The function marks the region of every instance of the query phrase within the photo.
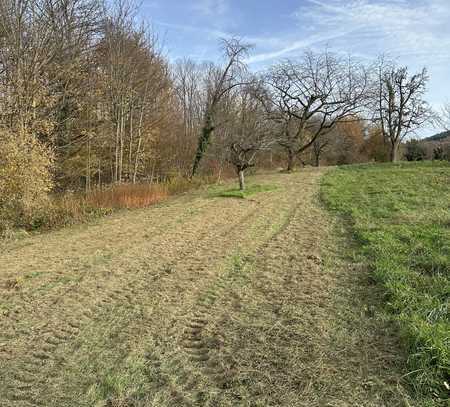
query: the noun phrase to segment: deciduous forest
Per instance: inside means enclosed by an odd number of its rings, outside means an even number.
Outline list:
[[[150,24],[138,20],[137,7],[131,2],[119,0],[107,5],[101,0],[5,0],[0,6],[0,216],[2,229],[18,226],[28,228],[57,225],[105,207],[139,205],[151,202],[150,191],[156,198],[168,192],[158,184],[172,182],[171,190],[184,190],[201,178],[239,175],[241,189],[245,187],[244,173],[257,165],[262,168],[283,168],[289,172],[297,165],[343,164],[400,159],[404,139],[431,118],[431,111],[424,98],[428,78],[426,70],[415,72],[383,58],[369,64],[327,52],[306,51],[300,58],[279,61],[263,72],[251,72],[245,62],[253,46],[235,38],[225,38],[218,44],[223,56],[222,60],[200,62],[188,59],[170,62],[165,55],[164,46]]]

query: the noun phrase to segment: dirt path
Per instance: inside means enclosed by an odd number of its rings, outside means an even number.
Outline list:
[[[373,291],[365,271],[344,257],[349,249],[333,223],[320,205],[318,195],[320,171],[306,171],[300,174],[264,176],[256,181],[281,185],[279,190],[259,194],[248,200],[209,197],[201,192],[176,199],[165,205],[144,210],[118,214],[92,225],[75,227],[5,245],[0,257],[0,406],[384,406],[409,405],[399,384],[401,356],[389,328],[372,316]]]

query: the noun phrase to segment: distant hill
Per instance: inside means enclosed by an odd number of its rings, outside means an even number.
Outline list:
[[[423,139],[423,141],[443,141],[447,139],[450,139],[450,131],[445,131]]]

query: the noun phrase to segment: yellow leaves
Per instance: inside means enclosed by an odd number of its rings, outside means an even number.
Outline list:
[[[47,194],[53,186],[51,171],[53,156],[50,151],[31,135],[23,133],[13,133],[3,129],[0,134],[0,220],[3,225],[7,223],[15,225],[20,224],[24,220],[32,217],[34,212],[47,204]]]

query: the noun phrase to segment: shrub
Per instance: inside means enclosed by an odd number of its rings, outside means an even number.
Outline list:
[[[51,171],[53,160],[53,154],[32,135],[20,133],[16,134],[6,130],[0,130],[0,233],[11,227],[27,227],[34,222],[34,217],[48,205],[48,193],[53,186]]]
[[[436,160],[442,160],[445,158],[444,155],[444,151],[442,147],[442,146],[439,145],[433,149],[433,159]]]
[[[168,194],[168,188],[166,184],[123,184],[112,186],[106,189],[101,189],[95,190],[87,194],[86,200],[89,205],[98,208],[105,208],[114,209],[125,208],[129,209],[146,207],[159,202],[167,198]]]
[[[52,160],[51,155],[43,146],[29,138],[25,141],[21,139],[15,139],[6,132],[2,137],[0,148],[1,159],[0,164],[0,237],[17,237],[16,229],[31,230],[48,230],[83,222],[100,216],[104,216],[117,209],[130,209],[143,208],[161,202],[170,196],[182,193],[217,181],[215,177],[196,177],[191,180],[177,175],[170,177],[163,183],[152,183],[111,185],[105,188],[94,189],[86,194],[69,192],[58,194],[48,194],[53,185],[50,173]]]
[[[72,193],[66,193],[52,196],[47,205],[35,213],[31,223],[27,229],[42,230],[48,230],[80,223],[98,217],[107,215],[111,213],[111,208],[103,208],[95,206],[87,200],[85,196]]]
[[[426,151],[423,145],[420,144],[418,140],[412,139],[414,140],[411,140],[406,143],[406,147],[405,158],[409,161],[421,161],[425,159],[426,155]]]
[[[433,159],[436,160],[445,160],[450,161],[450,144],[441,144],[443,145],[439,145],[433,149]]]
[[[187,178],[179,176],[169,177],[168,182],[152,184],[130,184],[112,185],[105,189],[99,189],[89,192],[86,197],[87,204],[93,207],[102,208],[118,209],[123,208],[131,209],[136,208],[143,208],[162,201],[173,195],[180,194],[207,184],[214,182],[214,177],[196,177],[191,180]]]

